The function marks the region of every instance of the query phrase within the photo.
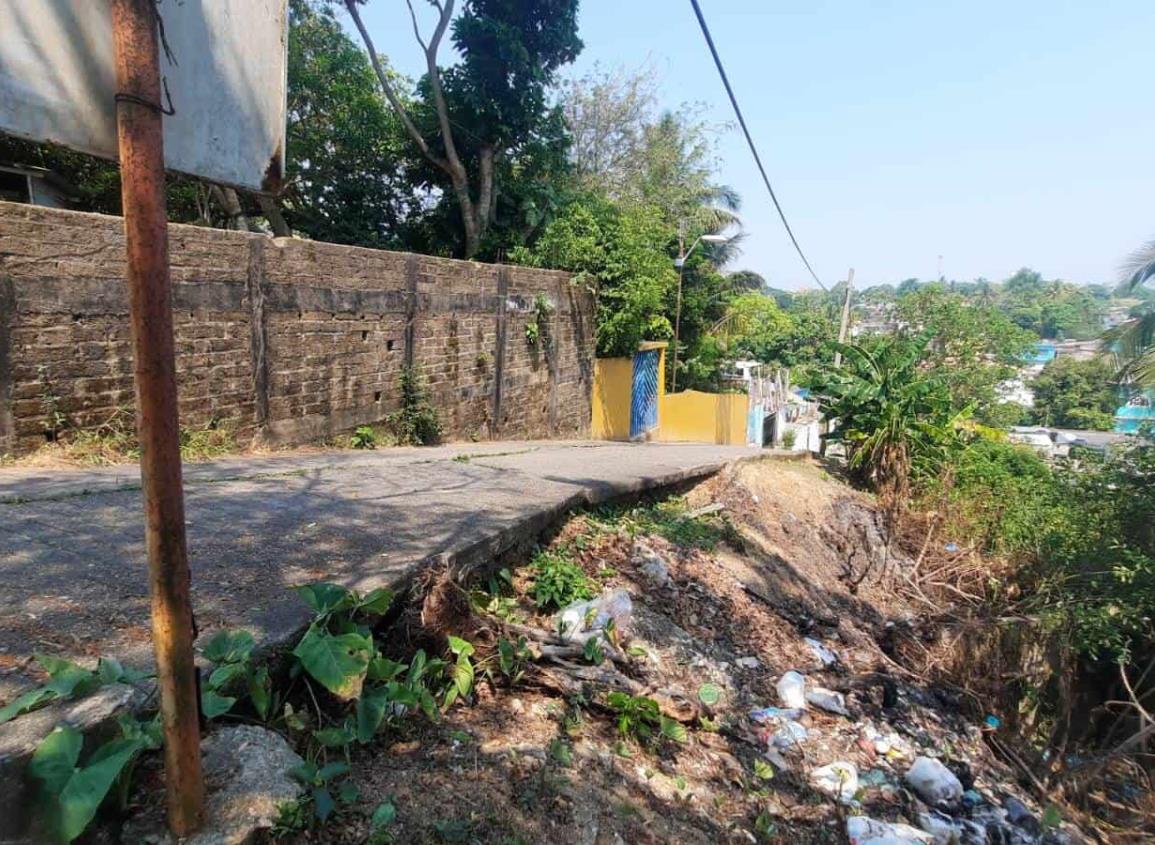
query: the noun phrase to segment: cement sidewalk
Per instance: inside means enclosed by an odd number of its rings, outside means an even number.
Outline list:
[[[440,560],[463,568],[503,551],[529,532],[535,533],[568,508],[709,474],[733,459],[760,454],[754,449],[693,444],[624,444],[585,441],[469,444],[436,448],[278,455],[226,460],[186,467],[186,501],[196,614],[202,633],[221,627],[245,626],[265,642],[281,641],[307,621],[304,608],[290,586],[326,579],[362,589],[401,585],[424,564]],[[149,663],[148,601],[138,474],[132,466],[86,471],[0,470],[0,672],[0,700],[9,696],[24,658],[37,651],[83,656],[113,655],[137,664]]]

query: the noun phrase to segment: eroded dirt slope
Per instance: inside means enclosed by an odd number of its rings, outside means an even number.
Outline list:
[[[472,607],[443,583],[433,590],[421,614],[412,613],[394,626],[399,649],[449,633],[469,637],[485,656],[498,638],[528,631],[535,656],[513,686],[495,669],[493,684],[480,683],[474,701],[450,709],[436,726],[410,719],[399,735],[354,755],[353,775],[368,806],[390,796],[399,813],[384,837],[399,842],[568,843],[847,842],[848,818],[859,816],[917,827],[890,842],[1059,843],[1077,838],[1017,786],[1014,773],[995,758],[982,734],[983,715],[967,711],[950,691],[926,689],[888,655],[890,641],[917,612],[897,587],[910,560],[886,545],[875,504],[807,461],[744,463],[672,500],[573,516],[546,549],[576,561],[600,594],[628,591],[633,612],[606,640],[604,663],[548,643],[558,622],[533,604],[534,570],[511,565],[509,584],[497,577],[492,593],[473,593]],[[614,690],[658,703],[674,738],[624,735],[609,697]],[[938,808],[905,777],[918,757],[933,758],[949,776]],[[846,712],[833,713],[811,700],[800,713],[766,710],[787,707],[777,683],[790,670],[803,674],[805,689]],[[301,841],[366,841],[368,821],[352,812],[320,832],[290,836]],[[849,821],[850,831],[861,835],[865,822]]]

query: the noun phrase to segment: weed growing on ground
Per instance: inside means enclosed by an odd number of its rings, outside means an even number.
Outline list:
[[[614,506],[602,506],[590,514],[590,523],[598,532],[609,533],[624,531],[632,537],[645,534],[657,535],[680,547],[713,550],[721,541],[731,541],[735,531],[723,515],[709,514],[693,517],[689,516],[690,510],[683,497],[673,497],[662,501],[626,507]]]
[[[605,702],[607,707],[616,714],[618,731],[624,737],[643,742],[650,741],[655,735],[677,742],[687,742],[688,736],[685,727],[678,722],[662,714],[658,704],[654,699],[615,691],[607,694]]]
[[[405,445],[429,445],[437,442],[441,435],[442,427],[437,409],[430,402],[424,381],[419,372],[412,368],[405,368],[400,373],[401,409],[388,416],[387,421],[400,444]]]
[[[561,609],[577,601],[592,598],[595,593],[594,588],[588,577],[566,550],[539,550],[533,557],[531,564],[534,574],[532,592],[535,603],[539,609],[544,610],[551,608]]]
[[[371,450],[376,448],[377,442],[376,434],[371,426],[361,426],[356,428],[350,439],[349,444],[351,448],[356,449]]]

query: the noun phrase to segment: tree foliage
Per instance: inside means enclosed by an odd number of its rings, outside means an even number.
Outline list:
[[[963,415],[954,409],[948,383],[925,367],[932,335],[911,336],[899,334],[864,345],[839,344],[845,358],[844,368],[824,370],[814,381],[814,389],[821,401],[826,418],[834,423],[828,439],[845,447],[849,467],[862,482],[877,490],[888,504],[901,508],[910,496],[910,481],[932,478],[959,445],[958,428]]]
[[[1113,384],[1113,367],[1104,359],[1077,360],[1061,356],[1047,363],[1042,372],[1032,382],[1034,397],[1033,417],[1041,425],[1079,429],[1110,430],[1114,427],[1114,413],[1118,405],[1117,392]]]
[[[306,0],[291,0],[290,9],[287,116],[287,175],[290,186],[284,215],[293,229],[316,240],[375,247],[398,246],[398,231],[406,209],[409,190],[392,162],[401,158],[406,142],[398,119],[381,101],[373,71],[365,54],[344,31],[329,7],[312,4]]]

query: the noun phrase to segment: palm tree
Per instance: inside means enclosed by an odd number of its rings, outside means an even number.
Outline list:
[[[1146,311],[1111,330],[1104,335],[1104,344],[1115,356],[1119,364],[1119,377],[1121,381],[1129,382],[1143,388],[1155,388],[1155,308],[1148,307]],[[1135,290],[1150,280],[1155,279],[1155,240],[1152,240],[1129,257],[1122,267],[1121,289],[1129,292]]]

